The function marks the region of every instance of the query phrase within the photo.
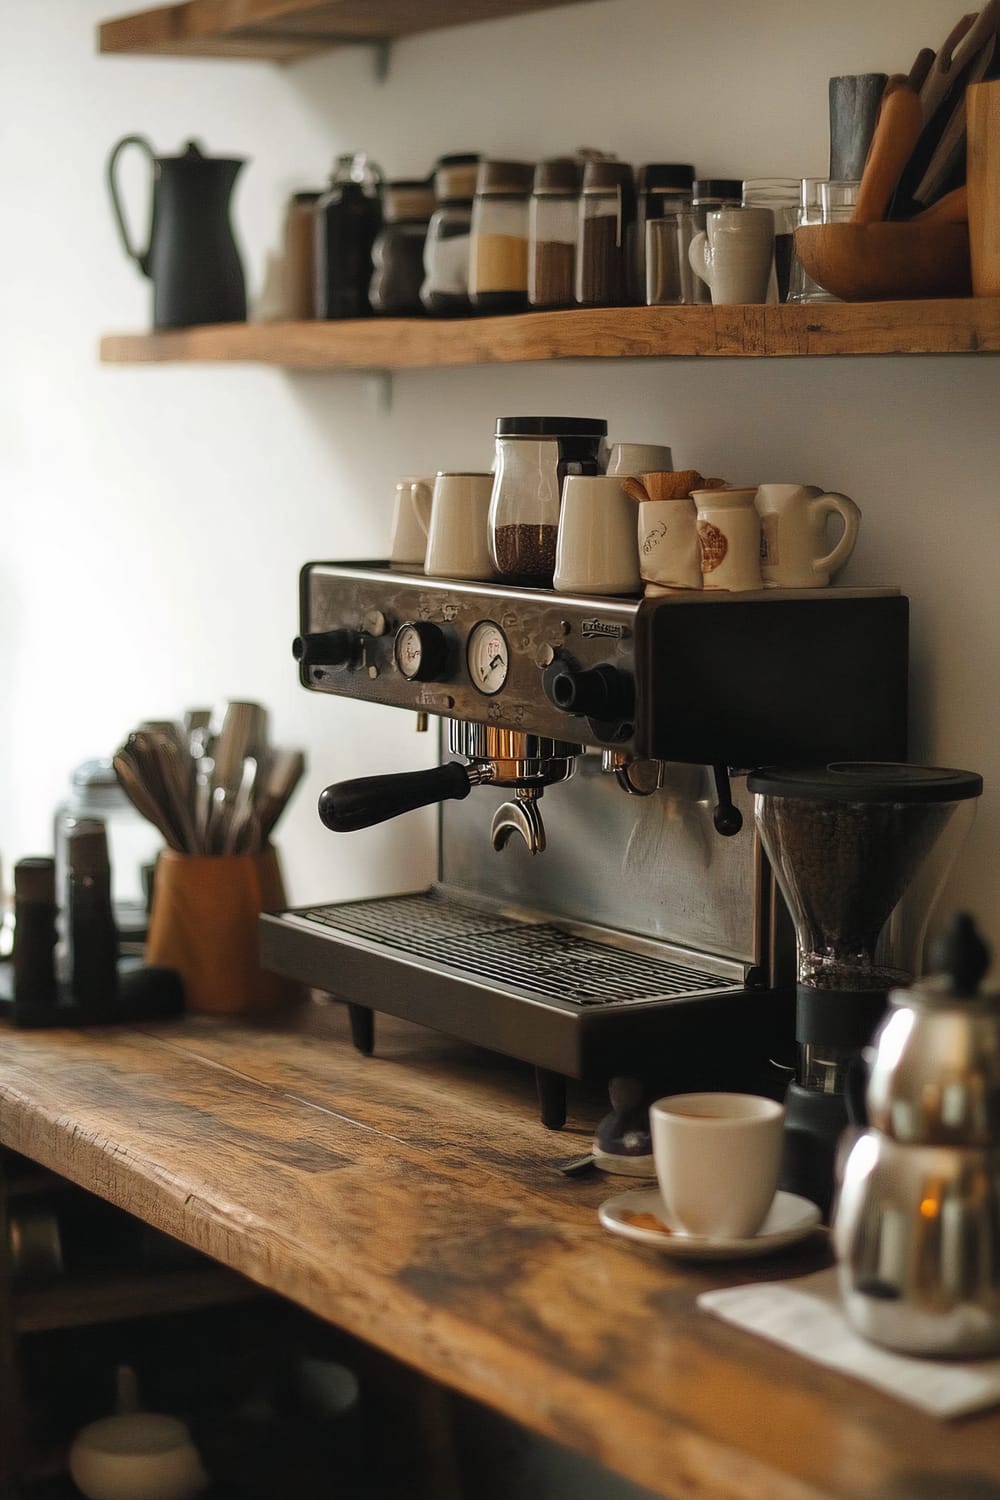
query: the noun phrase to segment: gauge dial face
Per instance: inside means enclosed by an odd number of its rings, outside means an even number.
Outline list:
[[[467,648],[467,662],[470,678],[475,688],[484,695],[491,696],[499,692],[507,681],[510,663],[508,642],[502,630],[494,621],[485,620],[474,626],[469,636]]]
[[[423,644],[419,630],[415,625],[405,624],[398,630],[394,643],[394,654],[397,666],[402,676],[411,681],[418,678],[423,662]]]

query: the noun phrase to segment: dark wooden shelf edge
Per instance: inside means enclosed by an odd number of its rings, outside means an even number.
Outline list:
[[[1000,297],[906,302],[808,304],[800,306],[676,307],[592,309],[463,320],[375,319],[339,322],[285,322],[212,325],[139,334],[110,334],[101,340],[101,360],[108,364],[250,362],[304,370],[402,370],[574,359],[700,357],[733,358],[1000,353]]]
[[[15,1292],[12,1301],[12,1321],[16,1335],[109,1322],[218,1305],[264,1295],[258,1285],[224,1266],[209,1265],[203,1268],[124,1275],[40,1286]]]

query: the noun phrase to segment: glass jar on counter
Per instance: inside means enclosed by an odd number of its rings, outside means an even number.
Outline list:
[[[718,209],[742,206],[742,196],[743,184],[741,179],[704,179],[695,179],[692,185],[691,209],[694,214],[694,232],[706,231],[707,214]],[[700,304],[711,303],[711,293],[707,283],[695,276],[693,285],[694,301]]]
[[[479,167],[472,213],[469,271],[469,293],[473,306],[481,312],[500,313],[522,311],[527,307],[529,201],[535,168],[530,164],[507,161],[482,161]]]
[[[671,217],[690,208],[695,169],[690,164],[650,163],[639,167],[636,176],[636,216],[634,276],[635,280],[633,301],[644,301],[646,289],[646,225],[649,220]]]
[[[71,773],[69,794],[56,810],[54,821],[54,846],[56,866],[56,899],[64,913],[67,906],[70,836],[79,823],[94,820],[104,824],[111,867],[112,897],[115,918],[122,940],[142,941],[147,925],[147,891],[151,871],[164,842],[158,830],[138,813],[120,785],[111,759],[90,759],[79,764]]]
[[[572,308],[575,298],[575,266],[578,219],[578,203],[584,167],[579,160],[564,157],[542,162],[536,166],[529,208],[528,303],[533,309]]]
[[[636,205],[632,166],[616,161],[587,161],[584,170],[579,203],[575,299],[578,306],[610,306],[626,304],[632,299]]]
[[[373,312],[394,317],[423,315],[424,309],[420,295],[424,272],[424,251],[429,222],[435,207],[434,185],[426,181],[400,180],[385,184],[382,193],[383,226],[375,238],[372,249],[372,275],[369,296]]]
[[[602,473],[607,424],[606,420],[562,417],[517,417],[496,419],[496,462],[489,514],[490,549],[501,582],[534,587],[550,587],[554,571],[562,486],[565,475]]]
[[[346,153],[337,158],[330,186],[316,204],[316,317],[322,319],[356,318],[370,315],[369,290],[372,246],[381,223],[380,191],[382,175],[378,167],[363,153]]]
[[[793,237],[798,218],[801,190],[801,179],[760,178],[744,180],[742,198],[743,206],[768,208],[773,212],[775,229],[773,290],[776,302],[785,303],[788,298],[793,249]]]
[[[468,316],[472,310],[469,294],[469,268],[472,207],[480,158],[478,154],[462,153],[439,157],[434,174],[434,190],[437,205],[429,222],[424,249],[424,277],[420,292],[421,304],[433,316]]]

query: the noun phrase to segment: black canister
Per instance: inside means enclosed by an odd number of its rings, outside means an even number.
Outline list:
[[[68,929],[70,956],[70,988],[82,1020],[91,1020],[113,1015],[117,1006],[118,933],[111,900],[111,876],[106,829],[98,819],[80,819],[68,835]]]
[[[382,195],[383,227],[376,236],[372,250],[373,271],[369,294],[373,312],[390,316],[417,316],[425,311],[419,295],[424,275],[424,251],[429,221],[435,208],[434,184],[424,181],[405,180],[386,183]]]
[[[338,157],[329,188],[316,204],[316,316],[320,319],[358,318],[370,315],[369,287],[372,273],[372,247],[381,224],[380,186],[382,179],[380,170],[362,153],[348,153]]]
[[[16,1024],[37,1024],[55,1011],[58,1001],[58,991],[55,966],[56,926],[55,861],[47,857],[29,857],[21,860],[14,866],[15,925],[12,957],[14,1018]]]

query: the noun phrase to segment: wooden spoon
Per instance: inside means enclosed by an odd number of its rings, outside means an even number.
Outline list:
[[[884,218],[893,192],[920,136],[923,126],[923,114],[920,98],[904,75],[895,75],[887,85],[861,182],[852,221],[859,224],[879,222]]]

